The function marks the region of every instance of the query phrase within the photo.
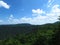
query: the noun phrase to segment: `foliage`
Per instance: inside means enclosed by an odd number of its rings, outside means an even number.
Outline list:
[[[59,22],[57,22],[52,24],[38,25],[34,25],[26,24],[28,25],[25,24],[21,25],[23,24],[13,25],[1,25],[0,28],[0,45],[60,45],[60,34],[59,36],[60,32],[58,28],[58,24],[59,26],[60,22],[58,23]],[[59,41],[58,42],[58,40],[59,40]]]

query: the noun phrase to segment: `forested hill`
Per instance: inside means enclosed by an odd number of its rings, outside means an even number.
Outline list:
[[[41,25],[37,25],[25,24],[21,24],[9,25],[0,25],[0,40],[2,37],[5,38],[11,36],[15,36],[17,34],[27,34],[28,32],[28,34],[32,32],[36,32],[38,30],[56,30],[57,29],[59,24],[60,24],[59,22],[54,23],[52,25],[52,23]]]
[[[37,25],[25,24],[21,24],[7,25],[0,25],[0,45],[60,45],[60,22],[56,22],[54,23],[50,23],[42,25]],[[58,40],[59,40],[59,41],[58,42]]]

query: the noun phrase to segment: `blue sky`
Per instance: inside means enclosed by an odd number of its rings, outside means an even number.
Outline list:
[[[24,23],[28,23],[36,25],[39,25],[49,23],[53,23],[59,20],[56,18],[58,18],[60,13],[60,0],[0,0],[0,24],[15,24]]]

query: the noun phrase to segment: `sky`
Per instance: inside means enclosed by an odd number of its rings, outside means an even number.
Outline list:
[[[40,25],[48,23],[52,23],[57,22],[60,15],[60,0],[0,0],[0,25],[3,24],[16,24],[27,23],[35,25]]]

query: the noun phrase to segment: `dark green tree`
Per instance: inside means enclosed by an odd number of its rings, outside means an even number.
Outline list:
[[[60,45],[60,15],[59,17],[58,20],[59,18],[58,27],[51,41],[50,45]]]

